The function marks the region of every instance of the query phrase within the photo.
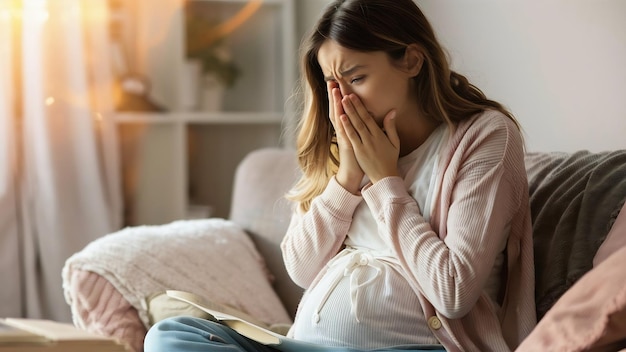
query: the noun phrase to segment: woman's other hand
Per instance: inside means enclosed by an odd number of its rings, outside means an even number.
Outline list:
[[[352,144],[346,135],[343,125],[340,121],[340,116],[345,115],[342,103],[342,97],[341,92],[337,83],[333,81],[328,81],[327,85],[329,104],[330,109],[329,114],[331,122],[335,130],[338,146],[340,163],[336,178],[337,182],[350,192],[357,195],[359,192],[364,173],[357,161]]]
[[[396,114],[395,109],[388,112],[383,120],[384,131],[367,110],[359,98],[354,93],[342,97],[342,106],[345,114],[340,115],[342,132],[349,140],[359,166],[373,183],[385,177],[398,175],[397,166],[400,148],[400,141],[397,133],[395,120]]]

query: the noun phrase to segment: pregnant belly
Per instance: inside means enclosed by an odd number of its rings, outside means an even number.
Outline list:
[[[294,338],[323,345],[347,347],[363,349],[372,349],[407,344],[430,344],[438,343],[427,327],[418,298],[400,273],[388,262],[377,259],[369,254],[356,251],[351,251],[335,260],[323,278],[307,292],[301,304],[292,329]]]

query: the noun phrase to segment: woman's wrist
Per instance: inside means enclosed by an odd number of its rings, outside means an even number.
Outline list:
[[[338,184],[340,185],[349,192],[356,195],[360,194],[360,189],[363,178],[363,174],[361,171],[360,175],[356,173],[351,173],[343,172],[339,170],[335,177]]]

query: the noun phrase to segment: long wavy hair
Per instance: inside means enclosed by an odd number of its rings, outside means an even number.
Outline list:
[[[346,48],[363,52],[384,51],[393,60],[402,59],[409,44],[417,44],[423,49],[424,61],[420,74],[414,78],[418,94],[416,98],[423,113],[430,118],[453,125],[487,109],[499,110],[519,125],[512,114],[499,103],[489,99],[465,77],[451,70],[448,59],[429,22],[415,3],[411,0],[336,0],[327,6],[318,22],[302,45],[301,70],[303,77],[301,90],[304,95],[303,114],[298,124],[297,147],[297,157],[303,175],[287,195],[289,199],[296,201],[300,210],[307,211],[312,200],[324,190],[331,177],[337,172],[339,161],[334,130],[329,118],[329,104],[325,79],[318,61],[318,51],[325,40],[332,40]]]

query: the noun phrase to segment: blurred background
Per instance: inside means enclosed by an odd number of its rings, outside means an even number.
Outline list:
[[[262,146],[292,148],[300,98],[293,93],[298,84],[298,47],[301,39],[314,24],[328,0],[25,0],[0,0],[0,280],[0,316],[44,317],[66,322],[71,314],[62,294],[61,270],[66,259],[97,238],[126,226],[161,224],[180,219],[228,217],[232,179],[236,166],[247,153]],[[465,75],[490,97],[507,105],[521,122],[529,151],[600,151],[625,148],[626,120],[626,2],[619,0],[554,0],[550,1],[476,0],[417,0],[448,52],[454,69]]]

